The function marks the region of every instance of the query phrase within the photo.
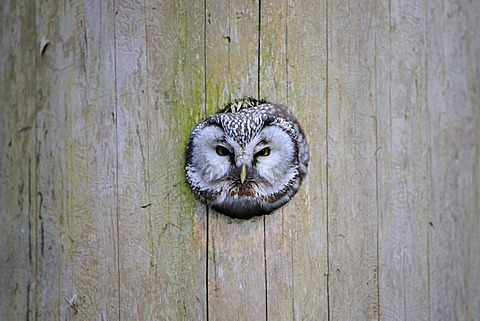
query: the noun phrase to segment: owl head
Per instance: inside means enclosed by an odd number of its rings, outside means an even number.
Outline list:
[[[294,117],[285,107],[266,103],[256,106],[246,105],[234,111],[230,107],[227,111],[212,116],[199,123],[191,133],[186,152],[186,178],[194,193],[215,210],[231,217],[245,219],[269,213],[288,202],[298,190],[307,170],[308,156],[308,148],[304,135]]]

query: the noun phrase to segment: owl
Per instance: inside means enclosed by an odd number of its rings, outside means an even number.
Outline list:
[[[228,105],[225,110],[200,122],[191,133],[186,150],[186,178],[194,194],[200,199],[217,211],[233,218],[245,219],[270,213],[285,204],[296,194],[307,172],[309,150],[305,136],[296,118],[286,107],[245,97]]]

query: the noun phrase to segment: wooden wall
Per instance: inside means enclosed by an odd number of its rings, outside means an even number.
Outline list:
[[[135,320],[480,320],[480,2],[463,0],[319,1],[270,0],[138,1],[30,1],[4,0],[0,8],[0,320]],[[194,199],[184,179],[184,148],[193,125],[232,99],[249,95],[288,105],[297,114],[307,134],[311,150],[310,172],[297,197],[275,214],[246,221],[233,220],[212,211]]]

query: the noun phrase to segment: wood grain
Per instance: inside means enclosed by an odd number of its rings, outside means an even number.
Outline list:
[[[234,220],[209,209],[208,222],[208,314],[209,320],[265,319],[266,311],[265,281],[264,232],[263,218],[257,218],[246,221]],[[209,110],[218,111],[231,99],[258,95],[258,67],[259,3],[255,1],[232,1],[228,2],[206,1],[207,22],[206,27],[206,94]]]
[[[72,244],[70,256],[73,282],[73,291],[65,296],[66,301],[70,301],[76,296],[78,301],[76,306],[69,308],[71,314],[79,319],[90,320],[99,318],[114,319],[119,317],[118,245],[117,216],[117,197],[116,182],[117,176],[115,88],[115,80],[114,39],[114,14],[112,2],[77,2],[74,8],[69,9],[74,17],[70,22],[73,28],[72,41],[69,48],[75,58],[72,74],[72,97],[67,110],[68,142],[67,148],[68,194],[68,237]]]
[[[75,202],[75,196],[72,191],[74,172],[71,154],[72,134],[72,117],[78,98],[83,96],[83,90],[79,90],[77,79],[79,72],[76,42],[76,9],[67,4],[52,4],[38,3],[35,10],[45,18],[37,24],[36,45],[38,43],[36,76],[37,86],[37,119],[36,130],[37,142],[36,146],[38,170],[36,192],[38,209],[37,242],[38,267],[36,272],[37,282],[35,315],[40,318],[53,319],[67,318],[73,316],[75,312],[66,302],[75,295],[73,263],[73,253],[75,252],[72,209]],[[57,11],[64,11],[64,15],[56,16]]]
[[[266,230],[267,296],[268,318],[276,319],[289,318],[297,320],[313,318],[326,319],[328,314],[327,275],[326,190],[326,152],[325,148],[326,92],[326,55],[319,54],[326,51],[326,13],[324,3],[315,3],[312,8],[312,3],[270,2],[262,1],[261,52],[261,96],[278,103],[286,104],[295,112],[304,128],[308,128],[307,136],[310,146],[310,155],[309,172],[300,191],[289,204],[266,218]]]
[[[377,14],[378,24],[385,27],[378,30],[376,41],[376,51],[377,61],[375,66],[376,76],[377,140],[377,163],[378,219],[379,295],[382,318],[390,320],[428,320],[428,218],[431,212],[430,163],[428,145],[430,139],[428,129],[428,112],[426,104],[426,26],[425,21],[426,9],[422,2],[394,2],[377,6]]]
[[[446,319],[471,320],[478,319],[480,312],[479,303],[480,279],[478,261],[480,244],[479,239],[479,171],[479,96],[480,92],[479,67],[480,40],[476,31],[479,26],[480,8],[478,2],[468,4],[463,1],[442,1],[437,4],[429,3],[427,21],[428,28],[427,51],[428,58],[427,75],[427,106],[430,112],[429,116],[432,200],[433,211],[429,217],[429,265],[430,319]]]
[[[36,190],[37,220],[37,241],[36,304],[35,318],[53,320],[71,318],[74,312],[65,301],[73,297],[74,292],[72,262],[72,241],[70,237],[70,222],[72,218],[70,208],[73,196],[70,192],[72,173],[68,154],[71,135],[71,115],[78,92],[83,90],[76,87],[76,58],[73,52],[73,44],[75,40],[75,21],[74,8],[65,3],[48,3],[36,1],[36,16],[43,17],[36,25],[36,107],[37,115],[36,130],[37,178]],[[57,12],[65,13],[57,16]]]
[[[126,1],[22,2],[6,0],[0,8],[0,220],[0,320],[142,319],[149,320],[375,319],[380,320],[478,320],[480,316],[480,74],[480,2],[459,0],[423,1],[252,1]],[[309,172],[298,194],[287,205],[270,215],[245,221],[231,219],[210,209],[194,198],[184,178],[184,148],[194,124],[222,108],[230,100],[246,96],[256,96],[289,106],[299,118],[310,144]]]
[[[35,196],[36,176],[35,137],[35,36],[31,32],[35,26],[33,7],[16,1],[4,1],[0,7],[0,88],[0,232],[0,320],[32,319],[35,308],[34,293],[35,289],[36,243],[35,221],[36,217]]]
[[[295,232],[293,228],[293,212],[288,206],[293,206],[293,202],[264,218],[265,230],[265,240],[266,308],[266,319],[280,319],[293,316],[294,300],[294,289],[293,284],[294,280],[293,257],[293,236]],[[287,26],[288,10],[286,1],[262,1],[260,9],[260,92],[259,96],[271,102],[284,105],[288,105],[287,76]]]
[[[294,219],[291,233],[293,237],[292,252],[294,304],[293,320],[328,319],[328,283],[327,183],[327,85],[327,10],[325,2],[288,2],[287,27],[287,61],[288,105],[296,114],[306,134],[310,150],[308,173],[302,187],[289,206]]]
[[[328,4],[328,90],[328,103],[327,146],[328,168],[327,174],[328,204],[329,281],[329,316],[331,320],[341,320],[358,319],[369,320],[378,318],[377,274],[377,243],[376,168],[375,158],[376,146],[376,133],[375,128],[376,114],[374,97],[375,93],[374,60],[375,37],[373,20],[374,16],[373,3],[368,1],[354,2],[342,1]]]
[[[153,301],[150,296],[151,290],[148,274],[154,261],[155,256],[148,238],[150,225],[147,205],[151,203],[148,196],[148,116],[146,89],[148,80],[147,75],[145,8],[143,1],[117,1],[115,5],[115,40],[116,110],[115,114],[117,138],[116,144],[117,152],[117,185],[118,201],[117,206],[119,247],[120,319],[147,319],[152,315],[155,305],[147,305],[148,300]]]
[[[147,226],[139,227],[139,231],[148,231],[148,241],[143,245],[151,254],[149,270],[144,277],[151,283],[146,286],[150,294],[142,300],[146,307],[153,306],[155,310],[147,319],[181,320],[207,320],[206,240],[206,208],[195,200],[186,182],[184,174],[184,157],[186,142],[193,127],[205,114],[204,24],[205,8],[202,2],[183,1],[166,4],[159,1],[146,1],[147,56],[148,152],[148,191],[149,201]]]

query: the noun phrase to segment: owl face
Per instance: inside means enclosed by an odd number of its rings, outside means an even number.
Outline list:
[[[296,192],[306,171],[308,156],[308,148],[299,126],[287,118],[293,116],[284,108],[268,104],[246,108],[236,112],[220,113],[208,118],[196,126],[191,135],[187,148],[186,177],[193,191],[199,198],[218,211],[232,217],[245,219],[258,215],[267,214],[286,203]]]

